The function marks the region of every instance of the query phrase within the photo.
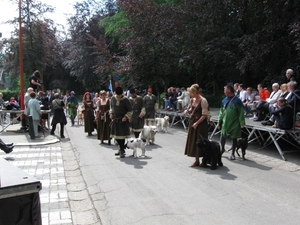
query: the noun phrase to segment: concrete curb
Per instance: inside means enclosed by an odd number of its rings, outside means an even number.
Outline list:
[[[38,146],[43,145],[54,144],[60,142],[60,139],[59,138],[55,138],[55,139],[47,141],[33,140],[31,140],[35,143],[15,143],[14,146]]]

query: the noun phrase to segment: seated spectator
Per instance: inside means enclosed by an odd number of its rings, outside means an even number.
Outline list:
[[[296,109],[296,113],[297,112],[299,111],[300,101],[300,90],[297,89],[297,82],[295,81],[291,81],[287,84],[289,93],[286,97],[287,103],[291,106]]]
[[[253,91],[252,87],[248,87],[246,91],[246,99],[244,103],[243,102],[245,114],[246,116],[251,114],[252,115],[251,111],[250,106],[255,100],[256,93],[254,92]]]
[[[173,100],[175,93],[175,88],[173,87],[171,87],[168,89],[168,93],[167,106],[166,110],[171,110],[172,112],[173,108],[173,102],[172,98]]]
[[[280,88],[280,94],[279,98],[281,97],[286,98],[289,93],[287,83],[286,85],[285,83],[281,85]],[[277,103],[278,102],[271,104],[269,104],[269,112],[271,115],[271,111],[272,112],[276,109]],[[273,125],[273,122],[263,121],[265,122],[262,122],[263,125]]]
[[[276,128],[277,127],[281,129],[287,130],[292,128],[293,126],[293,108],[290,106],[285,98],[279,98],[276,110],[272,112],[273,116],[274,114],[275,124],[272,126]]]
[[[239,83],[235,83],[233,86],[234,88],[234,92],[235,90],[234,94],[239,97],[240,90],[239,89]]]
[[[190,101],[190,96],[188,92],[186,91],[184,87],[182,87],[181,90],[182,94],[181,95],[177,97],[177,108],[179,112],[183,112],[189,103]]]
[[[247,92],[244,88],[244,85],[243,84],[239,84],[239,96],[238,96],[244,104],[245,100],[246,102],[246,98]]]
[[[290,81],[287,85],[289,93],[288,94],[285,98],[287,101],[288,105],[290,105],[296,113],[299,111],[300,101],[299,96],[300,98],[300,90],[297,90],[297,82],[293,81]],[[275,120],[274,116],[271,116],[269,120],[262,123],[262,125],[274,125]],[[278,107],[278,103],[275,103],[272,108],[269,108],[271,115]],[[295,117],[294,113],[292,117],[294,120],[294,115]],[[296,101],[296,106],[295,104]],[[294,108],[295,106],[295,110]]]
[[[171,87],[167,89],[167,91],[165,99],[164,98],[165,104],[165,110],[169,110],[171,108],[170,105],[170,98],[173,93],[172,91],[172,87]]]
[[[296,77],[294,75],[294,71],[291,69],[287,69],[286,74],[286,80],[287,78],[286,82],[289,83],[290,81],[294,81],[297,82]]]
[[[258,84],[257,89],[259,92],[259,99],[254,101],[252,105],[251,104],[251,108],[253,112],[253,117],[252,117],[248,119],[252,119],[254,121],[259,121],[263,119],[259,118],[258,117],[256,111],[256,106],[262,101],[266,101],[267,97],[268,99],[270,95],[270,92],[265,88],[264,88],[263,84],[259,83],[261,84]]]
[[[258,105],[256,106],[256,110],[258,118],[264,119],[265,115],[269,113],[269,106],[272,105],[277,102],[278,99],[281,93],[280,88],[279,90],[279,85],[278,83],[274,83],[272,86],[272,90],[273,90],[269,98],[268,98],[264,101],[265,100],[260,101]]]
[[[176,112],[177,108],[177,98],[181,93],[179,88],[174,88],[173,91],[173,95],[171,99],[170,100],[171,107],[170,110],[175,110]]]
[[[282,83],[284,84],[281,84],[280,88],[281,94],[280,92],[280,97],[286,98],[286,97],[288,94],[289,93],[287,84],[286,83]]]
[[[19,103],[16,101],[14,97],[11,97],[10,100],[10,102],[9,102],[12,108],[12,110],[18,110],[20,107]],[[15,113],[10,113],[11,124],[15,124],[19,122],[16,118],[17,118],[17,114]]]

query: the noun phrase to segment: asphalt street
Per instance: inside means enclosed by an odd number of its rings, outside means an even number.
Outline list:
[[[82,175],[76,177],[76,184],[69,185],[69,196],[76,200],[70,206],[72,213],[73,224],[131,224],[139,224],[143,225],[152,224],[240,224],[300,224],[299,212],[300,208],[299,197],[300,152],[285,155],[289,161],[283,161],[273,145],[265,150],[254,144],[250,145],[246,155],[247,161],[239,159],[232,161],[228,159],[229,153],[225,152],[223,156],[224,166],[213,171],[208,168],[190,168],[195,159],[183,155],[186,139],[186,133],[180,126],[169,129],[167,133],[157,133],[155,144],[146,147],[146,158],[135,159],[131,157],[132,151],[127,149],[125,158],[121,159],[113,154],[118,151],[118,146],[101,144],[96,136],[88,137],[82,126],[67,127],[68,138],[62,146],[71,144],[75,159],[68,161],[68,156],[63,156],[65,164]],[[67,183],[74,183],[70,177],[66,177]]]
[[[47,132],[40,139],[30,140],[28,133],[13,133],[20,125],[10,126],[6,131],[1,133],[1,137],[6,143],[15,142],[14,152],[6,155],[2,151],[0,156],[42,182],[42,188],[40,194],[42,221],[44,225],[56,224],[67,225],[116,225],[191,224],[299,224],[299,201],[300,151],[284,154],[288,161],[283,161],[273,144],[263,149],[255,143],[249,145],[245,161],[239,158],[233,161],[228,159],[230,152],[225,152],[222,158],[224,165],[213,171],[208,168],[189,167],[195,160],[184,155],[184,151],[187,134],[179,124],[169,129],[167,133],[160,132],[156,134],[155,145],[146,146],[146,158],[131,158],[132,150],[127,150],[125,158],[121,159],[113,154],[118,151],[118,146],[101,144],[95,135],[90,137],[85,133],[82,124],[71,127],[69,122],[66,127],[65,139],[59,139],[59,126],[54,137]],[[285,150],[291,150],[289,146],[282,143]],[[230,149],[230,140],[225,149]]]

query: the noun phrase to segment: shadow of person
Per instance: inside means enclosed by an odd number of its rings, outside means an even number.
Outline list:
[[[151,151],[155,149],[159,149],[163,147],[162,146],[155,144],[149,144],[151,145],[146,145],[145,148],[146,148],[146,152],[149,151]]]
[[[126,156],[124,157],[126,158],[122,158],[118,157],[117,159],[129,165],[131,165],[136,169],[143,169],[144,166],[148,164],[148,162],[147,161],[143,161],[139,159],[141,158],[136,158],[129,156],[130,157]],[[145,159],[144,157],[143,159]]]
[[[244,160],[241,158],[235,158],[237,159],[233,161],[228,159],[228,161],[234,162],[234,163],[249,167],[267,171],[272,169],[272,167],[264,166],[266,165],[259,164],[256,162],[248,159]]]
[[[234,180],[238,177],[237,176],[230,173],[229,172],[230,170],[225,166],[218,166],[217,169],[213,170],[210,169],[210,166],[206,167],[197,167],[201,169],[200,170],[205,172],[206,174],[219,176],[221,179],[228,180]]]

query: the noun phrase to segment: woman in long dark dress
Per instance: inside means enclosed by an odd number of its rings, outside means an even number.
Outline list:
[[[82,111],[84,115],[84,130],[87,134],[88,132],[88,136],[92,136],[92,132],[94,131],[94,120],[95,122],[94,107],[93,102],[91,96],[92,95],[88,92],[86,92],[83,97],[82,110]]]
[[[100,90],[100,98],[98,102],[97,103],[97,114],[96,118],[97,124],[97,128],[98,140],[101,140],[101,144],[105,143],[104,142],[104,140],[108,140],[108,145],[112,144],[111,143],[110,132],[110,126],[111,120],[109,116],[110,102],[110,100],[107,95],[106,91],[102,90],[101,92]]]
[[[51,135],[54,135],[55,130],[58,123],[60,124],[60,136],[61,138],[65,138],[64,133],[64,127],[67,123],[66,117],[64,111],[64,107],[65,105],[63,101],[58,98],[60,97],[59,93],[56,93],[54,96],[55,99],[52,102],[52,106],[54,111],[54,115],[51,124],[52,126]]]
[[[185,155],[192,157],[195,157],[195,162],[190,166],[193,167],[197,166],[201,166],[199,158],[203,156],[202,151],[196,144],[199,135],[201,134],[203,137],[208,138],[208,123],[207,119],[208,113],[208,103],[206,99],[200,94],[199,89],[199,84],[193,84],[188,90],[191,97],[189,107],[184,112],[184,114],[189,113],[191,118],[190,119],[186,144],[185,151]]]

